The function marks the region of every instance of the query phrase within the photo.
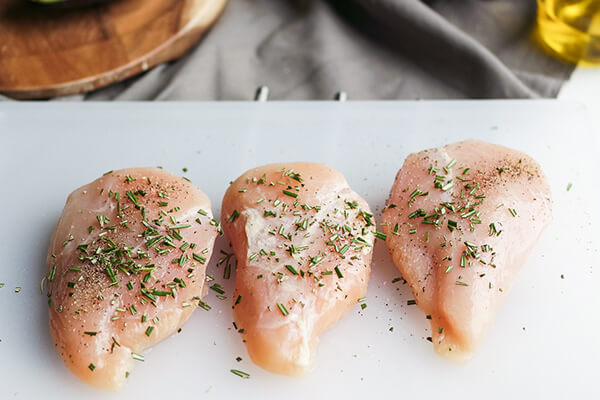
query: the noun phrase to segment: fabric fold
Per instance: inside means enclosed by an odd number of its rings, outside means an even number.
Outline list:
[[[272,0],[230,0],[220,20],[188,54],[178,60],[163,64],[138,76],[91,93],[54,99],[60,101],[103,100],[251,100],[258,85],[270,86],[270,100],[331,100],[337,91],[345,91],[351,100],[392,99],[501,98],[556,97],[563,82],[568,79],[574,67],[548,56],[535,41],[536,2],[532,0]]]

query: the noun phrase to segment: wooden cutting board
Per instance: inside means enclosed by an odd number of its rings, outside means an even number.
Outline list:
[[[0,92],[8,96],[19,99],[45,98],[87,92],[133,76],[158,64],[182,56],[216,20],[225,6],[226,0],[117,0],[82,8],[53,8],[28,3],[22,0],[0,0]]]

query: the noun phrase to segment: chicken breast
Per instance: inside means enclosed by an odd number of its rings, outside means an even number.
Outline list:
[[[83,381],[97,388],[116,390],[123,385],[136,359],[142,361],[141,351],[174,333],[190,316],[203,292],[205,280],[205,267],[210,257],[219,224],[212,219],[210,200],[188,181],[157,168],[135,168],[111,172],[76,190],[69,196],[51,241],[47,259],[47,285],[51,336],[58,352],[69,369]]]
[[[292,376],[301,376],[311,369],[319,335],[342,317],[365,295],[369,277],[372,252],[374,224],[368,205],[361,197],[351,190],[342,174],[324,165],[312,163],[288,163],[263,166],[246,172],[231,184],[224,197],[222,211],[222,225],[231,242],[238,261],[234,299],[234,318],[252,359],[256,364],[269,371]]]
[[[551,217],[550,189],[538,164],[528,156],[515,150],[478,141],[466,141],[409,155],[396,177],[383,217],[384,232],[388,235],[386,242],[394,262],[411,287],[418,305],[431,321],[433,346],[438,354],[456,361],[468,360],[491,326],[497,310],[512,283]]]

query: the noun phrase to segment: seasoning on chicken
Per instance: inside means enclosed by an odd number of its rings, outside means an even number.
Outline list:
[[[551,217],[550,189],[539,166],[532,158],[518,151],[478,141],[466,141],[409,155],[396,177],[383,216],[384,231],[387,235],[386,242],[394,262],[412,289],[416,302],[431,321],[433,346],[438,354],[457,361],[467,361],[492,325],[495,314],[515,278]]]
[[[51,241],[47,259],[47,284],[51,336],[58,352],[69,369],[86,383],[97,388],[117,390],[123,385],[136,360],[143,361],[142,350],[164,339],[183,325],[197,305],[204,289],[206,264],[210,258],[219,223],[212,219],[209,199],[188,181],[157,168],[136,168],[110,172],[95,181],[76,190],[69,196]]]
[[[342,174],[324,165],[313,163],[288,163],[269,165],[253,169],[240,176],[228,189],[223,200],[222,225],[231,242],[238,262],[234,300],[234,319],[253,361],[268,371],[293,376],[303,375],[310,370],[320,334],[332,326],[342,317],[365,295],[369,277],[375,225],[368,204],[357,194],[351,190]]]

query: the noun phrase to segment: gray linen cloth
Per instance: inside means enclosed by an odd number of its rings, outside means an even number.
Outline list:
[[[259,85],[268,85],[273,100],[309,100],[330,99],[341,89],[352,99],[516,98],[555,97],[574,67],[548,56],[534,41],[536,0],[230,0],[221,19],[189,53],[179,60],[159,66],[141,75],[85,95],[71,96],[56,100],[249,100]]]

